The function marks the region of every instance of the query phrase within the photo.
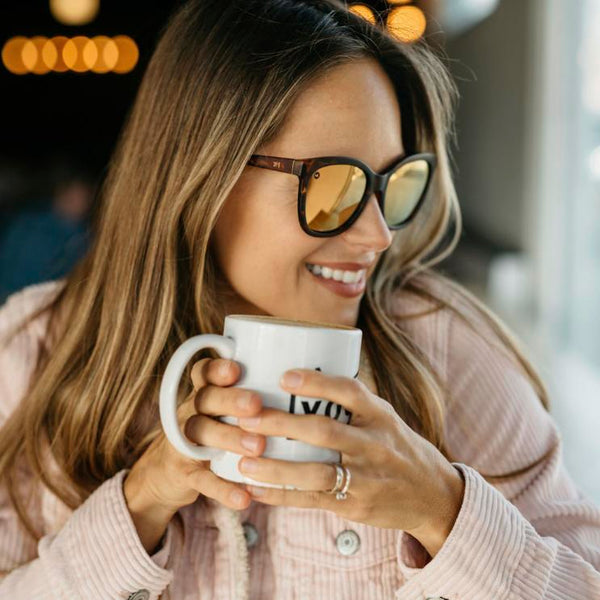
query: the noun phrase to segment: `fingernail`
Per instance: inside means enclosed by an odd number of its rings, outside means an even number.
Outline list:
[[[293,388],[294,387],[298,387],[302,381],[302,376],[299,372],[295,371],[288,371],[283,375],[281,382],[284,386]]]
[[[241,440],[241,445],[245,448],[254,452],[256,452],[258,448],[259,443],[259,439],[253,436],[244,436]]]
[[[253,473],[257,471],[258,469],[258,463],[257,461],[252,459],[245,458],[241,461],[240,466],[242,471],[244,472]]]

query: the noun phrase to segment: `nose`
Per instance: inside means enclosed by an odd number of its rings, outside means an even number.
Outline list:
[[[377,200],[377,196],[382,192],[377,192],[372,194],[359,217],[342,235],[347,241],[353,244],[360,244],[373,249],[378,252],[382,252],[388,249],[393,239],[392,231],[389,228],[385,220]]]

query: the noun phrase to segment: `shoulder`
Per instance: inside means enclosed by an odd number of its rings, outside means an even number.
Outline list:
[[[523,343],[507,324],[470,292],[453,283],[447,284],[441,279],[426,281],[427,288],[449,306],[427,314],[425,310],[435,308],[434,302],[400,292],[394,302],[398,313],[425,311],[422,317],[401,319],[397,323],[434,354],[438,363],[443,364],[443,378],[447,394],[445,436],[447,447],[454,457],[487,473],[501,473],[520,468],[538,458],[555,445],[560,434],[550,412],[544,407],[537,387],[516,354],[501,337],[506,335],[524,359],[536,370]],[[509,495],[517,490],[509,485],[505,490]],[[482,312],[482,306],[491,317]]]
[[[29,285],[9,295],[0,307],[0,350],[8,338],[12,337],[13,331],[27,320],[36,310],[52,300],[64,285],[64,279],[58,279]],[[36,319],[24,329],[30,333],[41,333],[47,319],[41,317]]]
[[[24,393],[35,365],[40,342],[44,336],[49,315],[43,313],[26,323],[33,313],[53,299],[64,283],[63,278],[30,285],[10,295],[0,307],[0,425],[12,411]]]
[[[391,318],[440,367],[445,380],[451,387],[465,370],[476,368],[480,371],[495,367],[502,368],[514,368],[519,363],[500,336],[499,329],[512,336],[514,341],[518,342],[508,328],[488,306],[465,287],[442,274],[420,273],[408,287],[397,289],[393,294],[391,304]]]

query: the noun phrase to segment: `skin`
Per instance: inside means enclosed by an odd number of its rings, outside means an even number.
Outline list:
[[[282,388],[297,394],[333,400],[352,411],[354,421],[349,426],[320,415],[297,415],[262,407],[255,422],[239,419],[241,429],[261,435],[282,435],[341,451],[341,463],[351,469],[352,477],[347,500],[341,501],[323,491],[333,488],[336,473],[331,464],[293,462],[257,457],[243,457],[238,466],[255,480],[295,485],[302,489],[291,490],[245,486],[256,502],[328,509],[345,518],[379,527],[403,529],[419,540],[433,558],[451,531],[463,500],[464,483],[460,472],[429,442],[411,430],[384,399],[380,398],[360,380],[326,375],[315,371],[298,370],[304,377],[302,386],[296,389],[282,384]],[[356,326],[361,296],[344,299],[317,283],[306,269],[305,263],[378,261],[393,239],[373,196],[354,226],[336,237],[318,238],[305,234],[297,221],[297,177],[248,165],[229,196],[214,231],[214,250],[221,270],[228,312],[270,315]],[[391,82],[376,60],[366,59],[340,66],[315,82],[298,98],[281,135],[256,153],[293,158],[335,155],[355,156],[377,171],[404,153],[401,134],[400,108]],[[214,404],[216,396],[208,391],[197,405],[199,412]],[[377,262],[366,272],[369,278]],[[253,462],[257,470],[248,470]]]
[[[275,315],[285,318],[321,321],[356,326],[361,296],[344,299],[318,284],[306,269],[305,263],[344,262],[374,263],[366,274],[370,277],[382,253],[389,248],[393,238],[373,195],[354,226],[338,236],[323,238],[309,236],[301,229],[297,215],[298,177],[248,165],[228,197],[214,231],[215,253],[222,271],[235,296],[229,303],[229,313]],[[298,98],[282,133],[268,145],[259,148],[255,153],[294,158],[336,155],[357,157],[377,171],[404,154],[399,106],[390,80],[376,62],[363,60],[359,63],[341,66],[316,82]]]

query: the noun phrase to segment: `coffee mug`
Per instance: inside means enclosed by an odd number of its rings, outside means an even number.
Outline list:
[[[180,345],[169,360],[161,382],[160,393],[160,418],[167,440],[182,454],[197,460],[210,460],[210,470],[226,480],[268,487],[299,489],[291,485],[282,485],[256,481],[239,471],[237,465],[242,455],[230,451],[195,444],[184,435],[177,420],[177,393],[180,381],[187,364],[195,353],[204,348],[214,348],[222,358],[235,360],[241,367],[240,379],[231,387],[240,387],[258,392],[262,399],[262,405],[295,414],[313,414],[324,415],[344,423],[350,423],[351,413],[345,407],[330,400],[291,394],[280,387],[279,380],[286,371],[296,368],[313,369],[326,374],[354,378],[358,376],[361,351],[362,331],[357,328],[335,324],[283,319],[267,316],[231,314],[225,317],[223,335],[213,334],[196,335]],[[283,436],[267,436],[265,451],[259,456],[291,461],[324,462],[340,462],[340,451],[319,447]],[[221,422],[237,425],[237,417],[224,415],[217,417]]]

